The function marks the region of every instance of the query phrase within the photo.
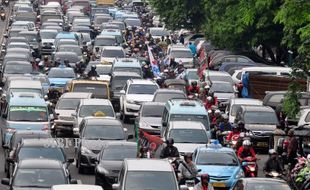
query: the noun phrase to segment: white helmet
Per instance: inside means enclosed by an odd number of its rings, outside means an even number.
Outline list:
[[[216,114],[220,114],[222,112],[218,109],[216,109],[215,112]]]
[[[270,155],[274,154],[278,154],[277,153],[274,149],[270,149],[269,152]]]
[[[222,116],[224,120],[230,119],[229,118],[227,114],[223,114]]]
[[[243,132],[241,132],[239,136],[241,137],[239,138],[244,138],[245,137],[245,133]]]
[[[207,85],[203,88],[206,89],[210,89],[210,87],[211,86]]]
[[[212,112],[212,110],[208,110],[208,113],[211,114]]]
[[[212,99],[211,95],[210,97],[209,95],[207,98],[207,101],[211,101]]]
[[[250,140],[244,140],[242,144],[244,146],[251,146],[251,144]]]

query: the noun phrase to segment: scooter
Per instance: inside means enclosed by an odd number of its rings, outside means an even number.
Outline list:
[[[258,169],[257,163],[257,159],[252,157],[247,157],[242,161],[242,165],[245,175],[245,177],[257,177]]]

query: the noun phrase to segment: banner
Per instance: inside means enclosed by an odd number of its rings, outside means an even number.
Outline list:
[[[157,60],[155,60],[154,56],[150,47],[148,46],[147,45],[149,57],[152,70],[154,77],[159,77],[160,75],[160,71]]]

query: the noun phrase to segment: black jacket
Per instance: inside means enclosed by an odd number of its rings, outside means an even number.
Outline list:
[[[266,162],[264,167],[264,171],[267,172],[275,171],[279,173],[282,173],[283,171],[283,170],[280,160],[278,158],[276,159],[269,158]]]
[[[161,152],[160,158],[164,158],[175,157],[179,157],[179,153],[177,148],[173,146],[166,146]]]

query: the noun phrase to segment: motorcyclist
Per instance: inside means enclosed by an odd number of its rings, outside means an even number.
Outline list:
[[[174,139],[172,138],[168,138],[166,142],[167,146],[162,149],[160,156],[160,158],[178,157],[179,157],[179,153],[177,148],[174,145],[173,147],[174,141]]]
[[[87,55],[89,53],[88,50],[87,44],[84,40],[82,48],[82,53],[86,52]]]
[[[69,60],[65,59],[64,61],[64,65],[67,67],[71,67],[72,66],[68,63],[70,63]]]
[[[206,99],[206,101],[204,105],[205,105],[205,109],[207,110],[211,110],[211,109],[214,104],[213,105],[213,100],[211,96],[208,96]]]
[[[229,119],[227,115],[225,114],[222,115],[223,123],[222,121],[219,125],[219,129],[221,132],[228,131],[232,131],[233,128],[229,121]]]
[[[181,162],[179,165],[178,170],[179,170],[182,177],[179,183],[181,185],[186,184],[184,183],[188,180],[195,180],[196,183],[198,183],[198,179],[196,177],[198,173],[198,171],[197,167],[193,161],[192,160],[192,155],[193,154],[189,153],[185,155],[184,156],[184,161],[186,162]]]
[[[249,157],[253,157],[251,158],[256,159],[256,154],[252,146],[251,145],[251,141],[249,140],[244,140],[241,147],[238,149],[237,154],[238,157],[241,162],[246,158]]]
[[[238,135],[239,137],[240,133],[240,130],[238,125],[233,125],[232,127],[232,131],[227,135],[226,140],[228,142],[230,142],[231,141],[233,136]]]
[[[154,76],[152,70],[148,64],[145,64],[142,69],[143,73],[143,77],[146,79],[152,79]]]
[[[200,89],[197,83],[197,81],[193,81],[192,80],[191,85],[188,89],[188,95],[199,94],[199,91]]]
[[[202,174],[201,177],[201,182],[195,185],[193,190],[214,190],[214,189],[211,183],[210,182],[210,178],[208,174]]]
[[[181,74],[185,71],[184,65],[182,61],[181,60],[178,64],[176,72],[176,76],[180,75]]]
[[[250,132],[245,128],[245,123],[244,122],[240,120],[240,122],[239,120],[237,124],[238,124],[239,131],[242,133]]]
[[[95,50],[92,56],[92,60],[94,61],[100,58],[100,48],[99,47],[95,47]]]
[[[92,64],[91,69],[87,74],[88,78],[95,77],[99,77],[99,75],[96,70],[96,66],[94,64],[93,66]]]
[[[263,170],[267,178],[269,176],[268,174],[273,171],[277,172],[277,173],[281,174],[283,173],[283,169],[282,164],[278,158],[278,154],[277,153],[274,149],[270,149],[269,152],[270,157],[269,158],[266,162]]]
[[[169,64],[170,68],[175,69],[178,65],[178,63],[176,62],[174,57],[171,57],[170,60],[170,66]]]
[[[39,65],[42,65],[42,66],[47,68],[51,67],[51,62],[48,57],[49,56],[44,56],[43,61],[42,59],[41,64],[39,62]]]

